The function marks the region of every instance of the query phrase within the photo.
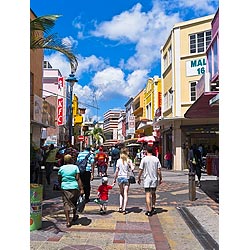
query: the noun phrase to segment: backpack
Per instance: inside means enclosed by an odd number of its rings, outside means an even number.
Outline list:
[[[86,155],[84,159],[83,159],[77,164],[80,171],[80,173],[82,173],[86,171],[87,163],[88,163],[88,159],[91,154],[91,152],[89,152],[88,155]]]
[[[112,156],[112,160],[118,160],[120,157],[120,151],[119,150],[115,148],[116,149],[113,149],[111,156]]]

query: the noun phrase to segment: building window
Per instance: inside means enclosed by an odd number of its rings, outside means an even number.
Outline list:
[[[136,103],[135,106],[135,110],[137,110],[140,106],[140,101]]]
[[[211,31],[204,31],[206,32],[202,32],[190,35],[189,37],[190,47],[190,52],[191,54],[196,53],[204,53],[206,50],[208,46],[211,41]]]
[[[219,39],[215,38],[207,53],[208,63],[208,70],[210,73],[210,77],[213,78],[217,73],[218,75],[219,69],[219,64],[218,66],[219,61],[218,54],[218,40]]]
[[[194,82],[190,82],[190,99],[191,101],[195,101],[196,99],[196,87],[197,81],[192,81]]]
[[[164,105],[165,109],[168,109],[172,107],[173,103],[173,92],[171,87],[164,95]]]
[[[171,45],[168,49],[168,63],[169,61],[168,66],[172,63],[172,50]]]
[[[213,49],[214,63],[214,71],[213,73],[215,74],[219,72],[218,63],[218,51],[217,40],[216,38],[213,45]]]
[[[164,63],[164,70],[167,68],[168,64],[167,55],[165,55],[163,59]]]
[[[164,70],[168,68],[168,67],[172,62],[172,50],[171,45],[168,49],[167,54],[165,54],[163,58],[164,64]]]

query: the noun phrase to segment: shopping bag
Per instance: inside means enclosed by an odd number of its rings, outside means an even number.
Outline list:
[[[77,210],[80,214],[81,213],[84,211],[85,205],[85,200],[81,194],[78,198],[77,205]]]

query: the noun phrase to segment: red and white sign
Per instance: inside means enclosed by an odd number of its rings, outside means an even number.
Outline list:
[[[79,141],[84,141],[84,136],[83,135],[79,135],[78,138]]]
[[[60,91],[63,87],[64,78],[62,77],[58,77],[58,88]]]
[[[63,98],[58,98],[57,103],[57,124],[58,126],[63,125]]]

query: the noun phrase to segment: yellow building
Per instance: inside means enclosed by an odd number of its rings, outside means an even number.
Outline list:
[[[187,167],[186,162],[186,151],[184,145],[187,143],[191,144],[196,143],[210,146],[218,142],[218,138],[215,133],[218,129],[218,118],[188,119],[184,118],[184,114],[196,99],[196,84],[206,72],[206,50],[211,40],[211,25],[214,15],[211,15],[175,24],[161,50],[161,66],[162,88],[162,109],[161,115],[154,124],[155,127],[159,127],[161,132],[162,140],[161,139],[163,154],[168,149],[173,153],[173,170],[182,170]],[[163,155],[161,160],[163,161]]]
[[[152,135],[153,129],[153,122],[156,116],[157,117],[158,117],[161,111],[162,99],[162,87],[161,80],[162,79],[157,76],[152,77],[154,78],[149,78],[146,85],[145,89],[141,92],[134,99],[134,107],[138,106],[139,108],[137,108],[134,110],[134,114],[136,114],[136,132],[140,134],[141,136],[146,135]],[[140,99],[140,103],[143,103],[140,107],[137,105],[139,97]]]

